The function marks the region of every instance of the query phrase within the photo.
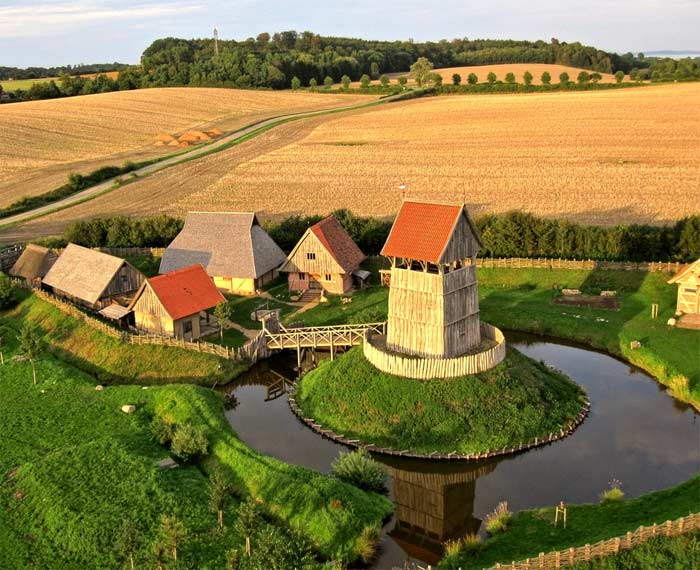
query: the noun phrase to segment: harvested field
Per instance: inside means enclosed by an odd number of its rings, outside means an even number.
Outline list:
[[[294,212],[321,213],[344,206],[365,215],[387,216],[396,213],[401,199],[400,183],[407,183],[407,197],[443,200],[464,200],[475,215],[519,209],[541,215],[594,223],[668,222],[699,211],[700,174],[700,84],[681,84],[629,90],[518,95],[450,96],[409,101],[290,123],[228,150],[176,166],[91,201],[2,232],[2,240],[59,232],[69,221],[117,213],[138,215],[162,211],[181,214],[189,210],[259,210],[266,219]]]
[[[118,165],[127,160],[137,161],[175,152],[178,148],[154,144],[159,134],[179,135],[186,131],[231,131],[268,117],[303,111],[349,105],[372,97],[306,93],[194,88],[159,88],[11,104],[0,106],[0,130],[3,134],[3,151],[0,160],[0,208],[24,196],[44,193],[62,184],[70,172],[87,173],[105,165]]]

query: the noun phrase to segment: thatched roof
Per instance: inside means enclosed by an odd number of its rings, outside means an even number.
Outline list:
[[[102,295],[123,265],[127,263],[125,260],[94,250],[70,243],[65,249],[44,278],[43,283],[71,296],[93,304],[97,303]]]
[[[28,244],[18,259],[10,270],[10,275],[21,277],[28,280],[33,280],[39,278],[44,278],[47,273],[57,259],[57,255],[54,252],[47,248],[33,244]]]
[[[242,213],[224,212],[220,213],[200,212],[189,212],[182,230],[165,251],[161,263],[159,273],[164,274],[196,264],[202,265],[211,277],[257,278],[279,267],[285,261],[285,255],[273,240],[261,227],[254,213]]]

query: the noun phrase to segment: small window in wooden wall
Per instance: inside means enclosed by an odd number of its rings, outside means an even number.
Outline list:
[[[697,289],[695,288],[685,288],[684,291],[686,293],[696,293],[697,291]]]
[[[193,327],[192,320],[188,320],[183,323],[183,334],[187,334],[192,333]]]
[[[313,252],[308,252],[307,255],[307,259],[310,260],[315,260],[316,258],[316,254]]]
[[[306,279],[306,274],[302,272],[301,272],[298,274],[299,280],[303,280],[302,281]]]
[[[332,281],[332,275],[330,274],[326,274],[325,276],[325,280],[328,281]]]

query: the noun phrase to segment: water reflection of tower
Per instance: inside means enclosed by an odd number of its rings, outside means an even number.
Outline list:
[[[451,462],[411,461],[382,457],[392,481],[392,491],[395,508],[395,524],[389,534],[409,556],[435,565],[442,556],[444,542],[478,532],[482,520],[474,517],[474,499],[477,479],[492,472],[498,463],[494,461],[473,463]]]

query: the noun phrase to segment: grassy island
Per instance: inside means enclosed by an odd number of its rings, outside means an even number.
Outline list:
[[[334,361],[325,361],[301,380],[297,395],[297,403],[306,415],[339,434],[379,446],[418,453],[445,452],[473,453],[513,446],[559,430],[579,414],[585,398],[583,391],[567,377],[511,349],[503,362],[492,370],[476,375],[446,380],[417,381],[390,375],[379,371],[368,362],[358,346]]]

